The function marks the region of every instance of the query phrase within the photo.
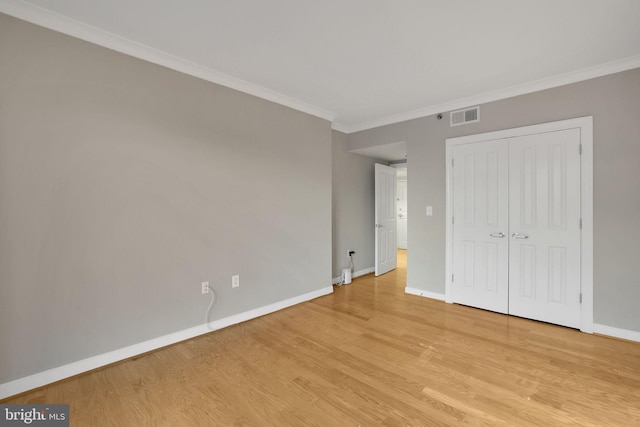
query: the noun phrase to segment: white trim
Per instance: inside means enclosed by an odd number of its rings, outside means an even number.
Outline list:
[[[448,139],[445,139],[445,192],[446,196],[445,217],[445,286],[444,301],[447,303],[453,303],[452,281],[453,267],[453,225],[452,221],[453,215],[453,186],[453,172],[451,168],[453,160],[453,156]]]
[[[369,274],[376,272],[374,267],[370,267],[365,269],[364,269],[354,272],[352,276],[354,278]]]
[[[581,322],[581,331],[587,333],[593,333],[594,329],[593,309],[594,303],[593,280],[593,117],[588,117],[580,124],[581,132],[581,213],[582,219],[581,246],[581,287],[582,299]]]
[[[357,124],[351,125],[349,125],[334,121],[331,126],[333,130],[347,134],[353,133],[362,130],[366,130],[377,126],[359,128]]]
[[[352,124],[334,122],[331,128],[347,134],[433,115],[463,108],[473,105],[480,105],[513,97],[579,82],[640,67],[640,54],[629,57],[538,80],[452,101],[418,109],[369,121]]]
[[[117,35],[38,6],[18,0],[0,0],[0,12],[43,27],[122,53],[189,75],[279,104],[332,122],[336,115],[329,111],[258,85],[242,80],[221,72]]]
[[[575,128],[579,128],[581,133],[582,154],[581,159],[581,211],[582,217],[581,252],[581,287],[582,297],[581,322],[580,330],[586,333],[594,332],[593,315],[593,168],[593,117],[584,117],[492,132],[446,139],[446,241],[445,270],[445,302],[453,303],[452,289],[453,229],[452,225],[453,207],[453,200],[451,196],[453,189],[453,174],[451,168],[453,146],[479,142]]]
[[[400,163],[395,163],[388,165],[391,167],[398,169],[407,169],[408,165],[407,161]]]
[[[363,269],[355,272],[352,274],[352,278],[356,278],[365,275],[372,273],[376,270],[373,266],[369,268]],[[332,280],[332,284],[335,285],[341,283],[341,277],[334,277]]]
[[[321,289],[232,316],[210,322],[208,326],[205,324],[169,334],[129,346],[44,371],[6,383],[0,385],[0,400],[21,393],[95,369],[182,341],[220,329],[272,313],[276,311],[332,293],[333,287],[327,287]]]
[[[415,288],[407,287],[405,289],[405,293],[408,294],[415,295],[428,298],[437,300],[444,301],[445,297],[445,295],[441,293],[433,292]]]
[[[19,0],[0,0],[0,12],[49,29],[159,65],[270,101],[330,121],[335,120],[336,114],[323,108],[319,107],[206,67],[86,24],[36,5]],[[569,84],[640,67],[640,54],[629,57],[502,89],[384,117],[368,121],[350,124],[335,121],[331,124],[333,129],[347,134],[454,110],[474,105],[486,103]]]
[[[593,332],[602,335],[619,338],[636,342],[640,342],[640,332],[638,331],[629,330],[598,324],[594,324]]]

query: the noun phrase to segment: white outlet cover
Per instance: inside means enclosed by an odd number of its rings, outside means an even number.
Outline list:
[[[433,214],[433,207],[431,206],[426,206],[426,215],[428,216],[432,216]]]
[[[239,287],[239,275],[236,275],[232,276],[232,288],[235,288]]]

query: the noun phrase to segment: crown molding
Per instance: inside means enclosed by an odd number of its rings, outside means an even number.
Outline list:
[[[223,86],[273,102],[320,118],[329,121],[333,121],[335,114],[319,107],[301,101],[280,93],[178,57],[168,53],[114,34],[38,6],[19,0],[0,0],[0,12],[31,23],[140,59]]]
[[[355,126],[357,125],[348,125],[340,123],[340,122],[336,121],[332,122],[332,129],[336,131],[341,132],[345,134],[353,133],[355,131],[351,129]]]
[[[640,54],[630,57],[546,78],[531,82],[456,100],[454,101],[418,109],[369,121],[352,124],[346,124],[335,121],[332,125],[335,130],[348,134],[436,114],[459,109],[475,105],[483,104],[543,90],[579,82],[640,67]]]
[[[348,134],[467,107],[471,105],[478,105],[561,86],[636,68],[640,68],[640,55],[633,56],[531,82],[452,101],[409,111],[368,121],[349,123],[337,121],[335,113],[252,83],[243,80],[111,33],[21,0],[0,0],[0,12],[55,31],[192,76],[276,103],[314,116],[332,122],[332,129]]]

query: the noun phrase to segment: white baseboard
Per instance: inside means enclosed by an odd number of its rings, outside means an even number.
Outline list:
[[[265,315],[334,292],[331,286],[312,292],[228,317],[210,322],[209,327],[205,324],[162,336],[136,344],[105,353],[41,372],[6,383],[0,385],[0,400],[18,394],[116,362],[204,334]]]
[[[598,324],[593,324],[593,332],[602,335],[619,338],[631,341],[640,342],[640,331],[629,330]],[[437,293],[414,288],[407,287],[405,289],[405,293],[444,301],[444,294]]]
[[[604,325],[594,323],[594,333],[628,340],[638,342],[640,342],[640,332],[631,330],[622,329]]]
[[[375,267],[371,267],[365,269],[359,270],[353,273],[353,277],[358,277],[372,273],[376,272],[375,271]]]
[[[593,332],[599,334],[623,339],[638,342],[640,342],[640,332],[638,331],[629,330],[598,324],[593,324]],[[404,293],[445,301],[444,294],[432,292],[414,288],[407,287]]]
[[[415,288],[406,287],[405,289],[405,293],[429,298],[444,301],[444,294],[442,293],[438,293],[424,290]]]
[[[365,269],[359,270],[357,271],[352,274],[352,278],[354,278],[369,274],[375,272],[375,267],[371,267]],[[334,277],[332,280],[332,284],[335,285],[340,283],[341,281],[341,277]]]

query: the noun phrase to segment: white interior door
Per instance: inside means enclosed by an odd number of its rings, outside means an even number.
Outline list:
[[[510,220],[509,314],[576,328],[580,328],[581,316],[580,291],[580,216],[580,129],[559,131],[525,136],[510,139],[509,146],[509,203]]]
[[[481,308],[502,313],[508,313],[508,250],[509,244],[508,231],[508,143],[506,139],[456,146],[453,150],[453,302]]]
[[[397,180],[397,195],[396,199],[397,201],[398,229],[397,233],[398,237],[398,249],[407,249],[407,223],[408,219],[407,212],[407,180]]]
[[[378,276],[394,269],[397,267],[397,241],[396,232],[397,228],[396,211],[396,179],[397,181],[396,169],[379,164],[375,164],[375,275]]]

